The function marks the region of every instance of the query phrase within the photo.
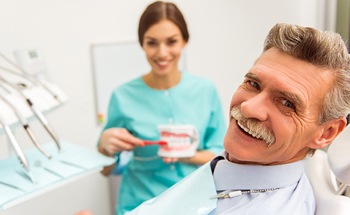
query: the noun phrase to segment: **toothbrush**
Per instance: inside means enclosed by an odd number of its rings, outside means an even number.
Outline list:
[[[168,145],[168,142],[161,140],[153,141],[147,140],[143,140],[143,143],[146,145]]]
[[[154,145],[167,146],[172,147],[170,146],[177,147],[181,146],[186,145],[187,147],[188,143],[187,141],[185,142],[181,140],[177,140],[176,142],[170,142],[170,143],[164,140],[159,140],[153,141],[147,140],[143,140],[143,143],[146,145]]]

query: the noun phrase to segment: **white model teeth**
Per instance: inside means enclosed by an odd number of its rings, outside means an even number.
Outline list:
[[[161,138],[165,141],[168,142],[170,146],[175,147],[187,146],[192,144],[192,138],[188,137],[167,137],[169,138],[163,137],[165,138]]]
[[[258,139],[261,139],[261,135],[260,134],[251,132],[249,129],[244,126],[238,121],[238,124],[240,128],[241,128],[246,132],[252,136]]]

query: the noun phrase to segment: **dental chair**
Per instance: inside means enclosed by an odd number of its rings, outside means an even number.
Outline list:
[[[350,186],[350,142],[345,143],[343,142],[333,142],[326,151],[322,150],[317,150],[313,156],[307,160],[305,170],[308,177],[314,190],[314,194],[316,199],[316,215],[350,215],[350,197],[345,195],[344,194],[347,186]]]

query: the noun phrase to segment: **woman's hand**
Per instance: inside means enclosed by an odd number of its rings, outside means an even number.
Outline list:
[[[142,140],[131,135],[126,129],[122,128],[109,128],[102,133],[98,146],[98,148],[99,152],[107,156],[111,156],[112,157],[115,153],[123,151],[129,151],[133,150],[136,146],[144,146],[144,144]]]

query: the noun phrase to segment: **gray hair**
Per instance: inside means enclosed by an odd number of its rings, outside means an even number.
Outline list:
[[[321,68],[329,70],[334,73],[333,85],[325,96],[321,110],[318,123],[322,124],[333,119],[337,119],[348,115],[350,111],[350,57],[345,43],[339,34],[328,31],[320,31],[313,28],[287,24],[279,23],[272,28],[266,38],[264,46],[264,51],[274,47],[296,58],[303,60]]]

